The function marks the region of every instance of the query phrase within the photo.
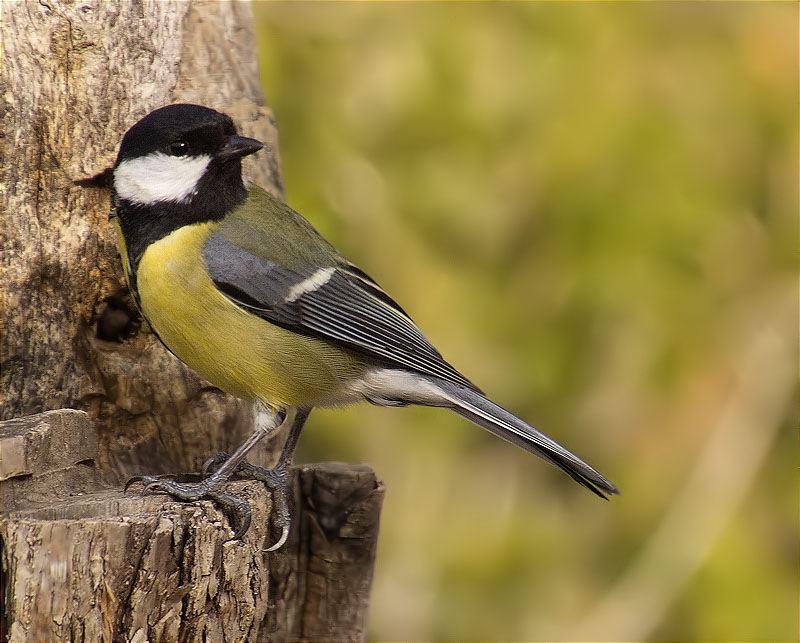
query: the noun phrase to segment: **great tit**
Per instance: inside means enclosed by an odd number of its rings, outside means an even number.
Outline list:
[[[405,312],[374,280],[334,249],[307,220],[277,198],[242,177],[241,159],[262,149],[262,142],[239,136],[229,115],[193,104],[174,104],[155,110],[132,126],[124,135],[112,173],[112,216],[119,234],[119,247],[127,282],[143,317],[166,347],[208,381],[232,395],[255,402],[255,432],[231,455],[211,460],[220,467],[197,485],[145,476],[140,478],[148,491],[161,491],[188,502],[209,497],[240,512],[240,537],[250,522],[247,502],[219,490],[232,474],[244,471],[267,482],[275,495],[281,536],[272,549],[282,546],[288,535],[287,470],[301,428],[313,407],[331,407],[365,400],[383,406],[421,405],[447,408],[500,437],[550,462],[600,497],[619,492],[610,481],[559,444],[493,402],[440,355]],[[288,437],[276,467],[268,472],[243,461],[249,449],[284,423],[289,423]]]

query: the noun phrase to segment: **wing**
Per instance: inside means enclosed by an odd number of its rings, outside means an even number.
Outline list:
[[[290,269],[248,251],[217,233],[213,233],[202,250],[211,277],[218,289],[237,305],[270,322],[293,331],[322,338],[368,356],[387,365],[409,369],[466,386],[473,390],[479,390],[447,362],[422,334],[410,318],[371,278],[350,263],[334,262],[328,266]]]

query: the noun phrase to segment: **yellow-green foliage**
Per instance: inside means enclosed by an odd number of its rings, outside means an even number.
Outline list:
[[[312,414],[297,455],[302,460],[332,459],[368,462],[387,484],[371,616],[371,636],[376,639],[791,640],[797,637],[797,244],[798,6],[794,3],[297,3],[261,3],[254,5],[264,91],[278,121],[287,200],[395,297],[451,362],[496,400],[574,450],[620,486],[623,495],[605,504],[545,464],[441,410],[359,408]]]

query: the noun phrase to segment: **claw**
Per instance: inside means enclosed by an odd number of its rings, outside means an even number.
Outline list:
[[[287,490],[289,483],[288,471],[282,466],[269,470],[258,467],[243,461],[236,469],[235,474],[237,478],[244,478],[257,480],[263,483],[271,491],[273,502],[273,512],[275,524],[281,528],[281,535],[277,542],[264,550],[268,552],[277,550],[285,544],[290,534],[291,518],[289,507]],[[215,460],[215,456],[210,459]]]
[[[242,498],[225,493],[212,491],[205,495],[210,498],[220,505],[226,513],[231,512],[228,516],[232,526],[237,522],[239,525],[234,534],[229,540],[241,540],[244,535],[248,530],[251,523],[252,513],[251,508],[248,502]]]
[[[139,475],[131,478],[125,483],[124,491],[127,491],[132,484],[140,481],[144,486],[144,492],[149,492],[157,485],[161,483],[168,483],[179,484],[171,480],[163,480],[159,477],[147,475]],[[166,493],[170,493],[167,489]]]
[[[134,476],[127,480],[127,482],[125,483],[123,491],[127,492],[130,487],[137,482],[143,481],[146,476]]]
[[[289,524],[287,523],[281,525],[282,529],[282,533],[280,539],[274,544],[270,547],[263,550],[266,552],[270,552],[275,551],[279,549],[285,544],[288,539],[289,533]]]
[[[239,527],[232,537],[229,540],[231,541],[242,540],[243,536],[248,530],[251,523],[251,515],[248,509],[248,513],[246,515],[241,517],[241,523]]]
[[[202,473],[203,477],[207,477],[209,475],[209,471],[213,466],[222,464],[229,458],[229,454],[223,451],[221,451],[210,457],[203,463],[202,469]]]

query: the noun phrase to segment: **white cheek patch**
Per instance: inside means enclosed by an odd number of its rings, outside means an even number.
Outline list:
[[[207,155],[179,157],[170,156],[161,152],[156,152],[148,155],[123,161],[114,171],[114,186],[117,193],[122,199],[141,205],[150,205],[160,202],[183,202],[196,192],[198,183],[209,165],[211,157]]]

